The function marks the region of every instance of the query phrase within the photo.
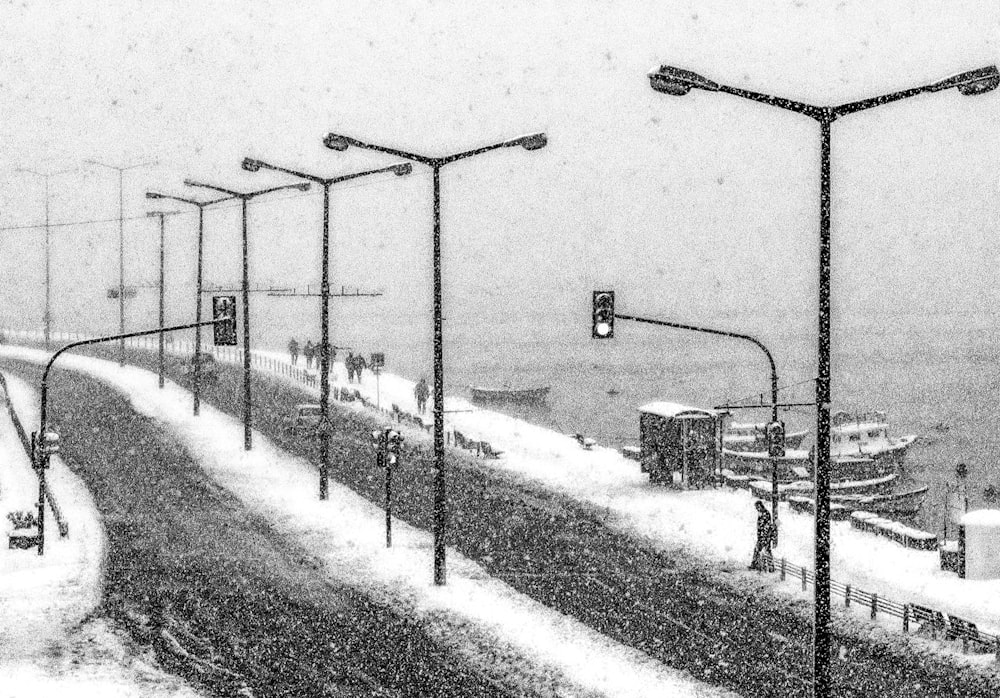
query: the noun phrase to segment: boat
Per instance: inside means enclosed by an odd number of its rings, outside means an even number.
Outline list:
[[[849,512],[864,511],[880,514],[888,513],[903,516],[914,516],[919,512],[929,487],[928,485],[914,485],[907,489],[885,494],[831,494],[830,498],[831,506],[838,505]],[[811,511],[814,507],[814,501],[811,497],[797,496],[788,498],[794,508],[803,507]]]
[[[742,423],[732,422],[727,425],[722,437],[723,448],[739,452],[767,452],[768,446],[766,431],[767,423]],[[798,449],[808,432],[807,430],[785,433],[785,449]]]
[[[835,496],[848,495],[872,495],[889,493],[893,487],[898,477],[895,473],[864,480],[837,480],[830,483],[831,502]],[[804,496],[813,494],[814,484],[811,480],[799,480],[788,483],[778,483],[778,497],[780,501],[792,496]],[[763,480],[751,481],[749,485],[752,494],[757,497],[770,500],[772,492],[772,482]]]
[[[550,390],[549,386],[529,388],[512,388],[508,387],[498,388],[470,387],[473,401],[482,402],[504,402],[527,403],[537,403],[545,401]]]
[[[915,434],[892,439],[888,435],[888,421],[885,412],[875,411],[852,414],[844,411],[839,411],[831,415],[831,457],[865,457],[880,460],[892,460],[901,465],[907,449],[918,439]]]

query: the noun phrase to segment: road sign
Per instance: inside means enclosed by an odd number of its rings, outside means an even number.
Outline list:
[[[233,346],[237,345],[236,324],[236,296],[213,296],[213,320],[219,320],[226,319],[226,322],[221,322],[213,325],[213,336],[214,344],[218,346]]]

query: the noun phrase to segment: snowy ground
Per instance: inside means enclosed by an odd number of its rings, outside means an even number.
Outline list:
[[[586,451],[573,438],[502,414],[484,410],[461,398],[446,397],[446,429],[456,429],[471,439],[486,440],[505,454],[499,460],[483,459],[483,466],[506,470],[579,500],[607,508],[612,514],[607,523],[629,533],[637,533],[666,548],[683,547],[741,570],[749,564],[755,540],[756,514],[749,492],[741,490],[675,491],[651,486],[637,464],[613,449],[599,447]],[[993,633],[1000,631],[1000,580],[967,580],[939,569],[938,552],[909,550],[883,537],[854,530],[847,521],[831,521],[831,575],[836,580],[900,603],[914,602],[976,622],[981,629]],[[374,401],[377,386],[382,407],[393,404],[415,415],[414,382],[384,372],[377,382],[372,372],[365,372],[362,383],[347,384],[343,365],[338,363],[333,372],[335,385],[355,388]],[[786,504],[779,505],[781,533],[776,555],[813,569],[813,517],[791,511]],[[782,584],[775,579],[778,588],[793,594],[798,587],[792,582]],[[424,422],[432,422],[432,403],[428,404]],[[287,364],[286,355],[262,353]]]
[[[127,393],[137,410],[160,422],[177,435],[202,463],[208,473],[252,509],[266,516],[281,530],[294,536],[325,563],[324,569],[339,582],[359,587],[388,603],[405,608],[420,619],[442,641],[452,638],[473,663],[486,661],[518,665],[519,673],[531,680],[545,680],[546,674],[558,674],[587,694],[630,697],[653,696],[729,696],[729,692],[702,684],[531,600],[488,576],[481,568],[452,551],[449,558],[449,586],[436,588],[431,581],[431,536],[395,520],[393,549],[384,548],[384,512],[347,488],[331,485],[330,502],[319,502],[315,495],[315,470],[311,465],[276,448],[262,435],[256,435],[254,451],[246,452],[242,446],[242,426],[235,420],[204,404],[199,419],[191,415],[189,393],[172,384],[157,391],[155,376],[143,370],[96,359],[69,355],[61,359],[62,365],[94,376]],[[47,354],[37,350],[0,346],[0,356],[40,361]]]
[[[105,621],[87,619],[101,600],[101,574],[104,551],[103,532],[97,511],[85,487],[55,455],[47,476],[70,527],[69,537],[59,537],[50,509],[46,513],[48,525],[44,556],[38,556],[35,550],[11,550],[0,544],[0,698],[52,696],[195,696],[200,695],[181,681],[156,669],[152,662],[128,650],[125,643]],[[33,510],[37,497],[37,480],[3,403],[10,398],[27,429],[38,423],[38,399],[34,390],[18,378],[7,375],[10,396],[0,394],[0,515],[13,510]]]

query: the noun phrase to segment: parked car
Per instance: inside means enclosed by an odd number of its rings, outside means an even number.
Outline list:
[[[321,413],[321,405],[313,403],[303,403],[295,406],[291,416],[285,418],[286,428],[296,435],[310,433],[314,432],[318,427],[320,423]]]

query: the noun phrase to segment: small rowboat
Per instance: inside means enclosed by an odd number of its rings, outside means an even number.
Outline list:
[[[483,388],[470,386],[473,401],[482,402],[504,402],[527,403],[537,403],[545,401],[550,390],[549,386],[530,388]]]

